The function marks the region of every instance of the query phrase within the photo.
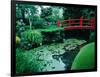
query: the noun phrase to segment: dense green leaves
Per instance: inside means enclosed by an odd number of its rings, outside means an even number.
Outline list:
[[[72,65],[72,68],[70,69],[75,70],[88,69],[94,69],[95,67],[95,47],[94,43],[95,45],[94,41],[93,43],[88,44],[82,48],[81,49],[77,56],[76,57]]]
[[[38,45],[42,45],[43,37],[40,31],[34,30],[28,30],[24,32],[23,32],[21,36],[21,42],[22,48],[26,49],[30,49],[36,47]]]
[[[67,19],[72,18],[70,19],[80,18],[81,17],[91,19],[89,18],[95,17],[96,9],[92,8],[87,8],[79,7],[81,8],[77,7],[65,7],[64,10],[64,14],[63,12],[64,18],[65,19]]]
[[[48,16],[52,15],[52,8],[50,7],[45,8],[41,7],[41,13],[42,11],[41,16],[43,18],[44,18]]]
[[[96,38],[95,33],[96,32],[91,32],[90,35],[89,39],[91,39],[88,41],[93,42],[95,41],[95,36]]]
[[[23,50],[21,49],[16,49],[16,72],[17,74],[21,74],[30,73],[37,72],[39,67],[37,64],[36,60],[33,54],[28,52],[23,52]]]

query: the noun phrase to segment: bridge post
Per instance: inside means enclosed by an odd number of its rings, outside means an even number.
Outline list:
[[[95,18],[92,18],[90,21],[90,25],[92,28],[93,30],[95,27]]]
[[[82,30],[83,23],[83,19],[84,18],[80,17],[80,27]]]
[[[94,26],[95,22],[95,19],[93,17],[90,21],[90,26]]]
[[[58,27],[60,27],[60,21],[57,22]]]

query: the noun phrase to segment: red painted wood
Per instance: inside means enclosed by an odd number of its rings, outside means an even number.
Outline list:
[[[68,22],[69,26],[71,26],[71,22],[70,17]]]
[[[80,28],[82,28],[83,24],[83,20],[81,16],[80,18]]]
[[[60,21],[57,22],[58,27],[60,27]]]
[[[77,30],[77,29],[79,30],[79,29],[91,29],[91,30],[95,30],[95,19],[93,18],[89,20],[89,19],[83,19],[81,16],[80,19],[70,19],[70,18],[68,20],[65,20],[61,22],[59,20],[57,24],[58,24],[58,27],[60,27],[60,24],[64,25],[65,24],[66,25],[66,28],[64,28],[64,30]],[[65,23],[66,23],[66,24]]]
[[[95,19],[93,17],[90,21],[90,26],[94,26],[95,24]]]

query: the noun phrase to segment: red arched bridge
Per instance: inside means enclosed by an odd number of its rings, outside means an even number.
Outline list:
[[[81,29],[85,30],[83,29],[90,30],[95,30],[95,18],[87,19],[83,19],[82,17],[79,19],[70,19],[62,21],[58,21],[57,23],[58,27],[64,27],[64,30],[83,30]]]

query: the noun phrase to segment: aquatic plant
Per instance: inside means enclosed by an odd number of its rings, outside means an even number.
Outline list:
[[[81,49],[80,51],[74,60],[73,64],[72,65],[71,70],[75,70],[86,69],[93,69],[95,66],[95,52],[94,48],[95,50],[95,45],[94,44],[96,43],[92,42],[94,43],[90,43],[86,45],[82,48]]]

